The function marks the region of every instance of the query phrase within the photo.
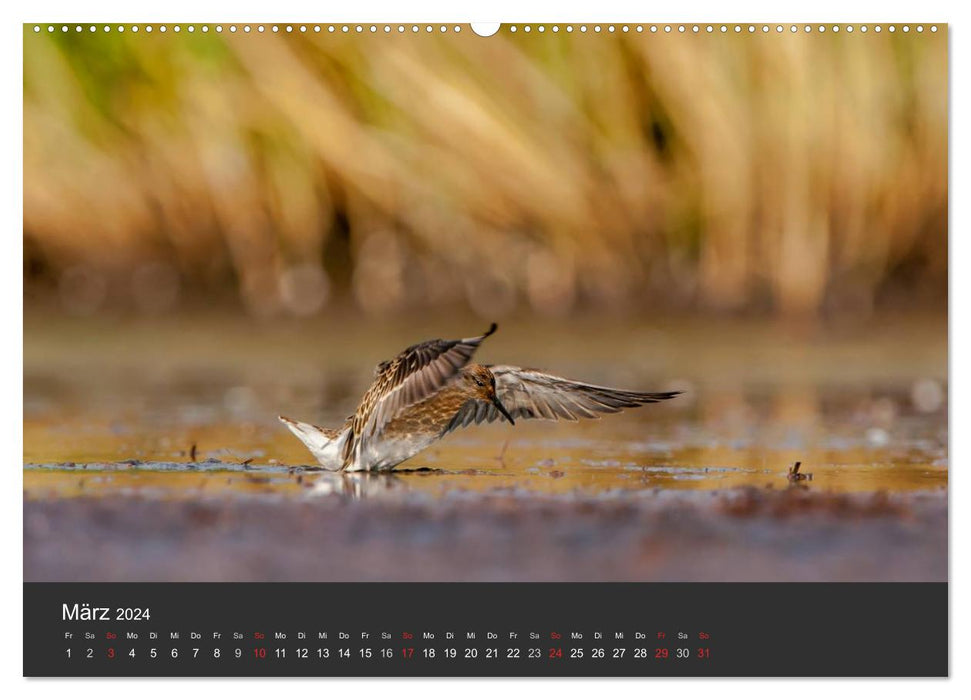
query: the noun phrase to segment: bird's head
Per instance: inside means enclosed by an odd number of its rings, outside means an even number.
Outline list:
[[[469,393],[476,399],[491,403],[513,426],[515,421],[501,402],[496,392],[496,382],[495,377],[489,368],[483,365],[475,364],[469,364],[463,374]]]

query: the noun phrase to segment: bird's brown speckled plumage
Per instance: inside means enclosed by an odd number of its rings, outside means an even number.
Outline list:
[[[577,382],[536,370],[504,365],[483,365],[469,362],[481,342],[497,329],[493,323],[484,335],[457,340],[435,340],[411,346],[393,359],[379,364],[372,385],[365,394],[358,408],[343,427],[330,430],[280,417],[289,429],[305,443],[325,468],[354,471],[391,469],[457,428],[504,419],[513,424],[518,419],[576,420],[580,418],[598,418],[600,413],[615,413],[625,409],[672,398],[681,392],[633,392]]]
[[[365,442],[383,431],[387,425],[406,408],[411,407],[435,395],[467,364],[482,341],[497,330],[494,322],[488,331],[480,336],[458,340],[431,340],[409,347],[392,360],[378,364],[375,379],[351,420],[350,433],[342,449],[343,469],[347,469],[353,461],[360,458],[360,450]]]
[[[448,386],[394,418],[385,428],[385,435],[398,436],[419,433],[431,433],[442,434],[456,414],[469,399],[468,391],[460,385],[454,384]]]

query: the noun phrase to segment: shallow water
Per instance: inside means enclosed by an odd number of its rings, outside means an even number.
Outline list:
[[[353,410],[377,362],[421,338],[475,331],[479,321],[396,322],[363,325],[345,316],[295,324],[261,324],[207,317],[141,321],[44,319],[32,314],[25,324],[24,403],[24,574],[26,580],[211,581],[527,580],[872,581],[947,580],[947,351],[944,319],[887,319],[845,328],[786,328],[746,321],[574,319],[569,322],[503,322],[479,359],[533,366],[595,383],[646,390],[685,390],[677,399],[593,421],[480,426],[455,433],[405,464],[393,475],[339,475],[313,470],[308,451],[275,419],[278,413],[324,425],[336,425]],[[812,480],[789,482],[786,471],[797,460]]]
[[[644,390],[679,388],[687,393],[671,401],[583,423],[520,422],[517,426],[478,426],[453,435],[405,464],[392,478],[368,481],[372,494],[396,498],[404,494],[439,497],[454,491],[597,495],[644,489],[704,490],[788,485],[787,470],[797,460],[813,479],[800,485],[834,492],[909,491],[945,488],[947,484],[946,336],[926,332],[927,320],[862,333],[811,333],[730,325],[719,329],[715,351],[699,323],[669,327],[629,327],[626,334],[563,326],[543,330],[546,352],[528,343],[533,327],[506,323],[494,347],[483,348],[483,359],[537,364],[569,376]],[[279,413],[322,424],[336,424],[353,409],[375,361],[399,348],[402,329],[391,330],[385,342],[372,330],[360,330],[336,350],[320,336],[321,328],[285,328],[248,335],[234,325],[220,331],[206,324],[185,328],[107,326],[94,333],[88,327],[65,324],[26,329],[24,423],[25,498],[34,499],[120,494],[162,498],[269,496],[304,498],[348,489],[342,479],[312,470],[310,453],[274,418]],[[328,349],[318,361],[306,354],[317,345]],[[906,349],[915,332],[923,338],[921,347]]]

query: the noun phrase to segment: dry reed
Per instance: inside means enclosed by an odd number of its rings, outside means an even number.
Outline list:
[[[491,318],[525,308],[554,316],[583,308],[633,310],[674,309],[769,310],[798,317],[832,310],[866,313],[880,303],[922,300],[938,306],[947,297],[947,32],[899,34],[591,34],[410,35],[100,33],[36,34],[24,28],[24,217],[26,292],[54,290],[67,310],[83,314],[121,303],[149,312],[170,309],[183,299],[233,290],[254,315],[309,314],[346,300],[373,314],[465,304]]]

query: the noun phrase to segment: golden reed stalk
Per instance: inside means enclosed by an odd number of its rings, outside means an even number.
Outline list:
[[[879,304],[927,302],[940,308],[946,298],[948,161],[947,28],[933,35],[847,34],[570,34],[430,35],[116,34],[35,34],[27,27],[24,38],[24,201],[25,281],[28,298],[55,289],[68,309],[87,314],[111,304],[133,303],[145,311],[171,308],[180,297],[232,290],[254,315],[305,314],[348,300],[369,314],[464,303],[490,318],[524,308],[555,316],[581,308],[758,310],[801,316],[833,311],[866,313]]]

